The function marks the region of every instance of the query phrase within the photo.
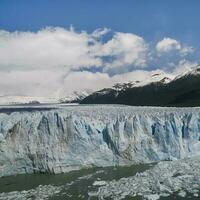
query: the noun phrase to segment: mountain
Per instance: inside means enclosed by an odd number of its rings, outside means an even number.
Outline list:
[[[154,74],[148,79],[142,82],[132,82],[121,84],[114,85],[112,88],[106,88],[102,90],[96,92],[90,95],[81,101],[81,104],[122,104],[138,106],[200,106],[200,66],[198,66],[174,78],[173,77],[165,76],[165,74]]]
[[[57,103],[78,103],[86,97],[92,93],[91,89],[79,92],[75,91],[67,96],[62,98],[50,98],[46,97],[28,96],[24,96],[20,95],[16,96],[10,96],[8,95],[0,96],[0,105],[8,105],[25,104],[40,104]]]
[[[89,90],[87,90],[79,92],[75,91],[71,94],[58,100],[59,103],[78,103],[88,96],[93,92]]]
[[[52,98],[53,99],[49,98],[42,97],[28,96],[13,96],[3,95],[5,96],[0,96],[0,105],[4,105],[21,104],[32,104],[49,103],[55,103],[56,101],[56,100]]]

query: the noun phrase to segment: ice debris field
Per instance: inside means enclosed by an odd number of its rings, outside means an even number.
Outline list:
[[[182,160],[172,161],[163,161],[159,162],[156,166],[142,173],[139,173],[132,177],[123,178],[118,181],[112,181],[105,184],[105,186],[101,186],[96,193],[92,192],[92,196],[97,196],[101,199],[106,199],[109,197],[115,200],[119,200],[123,199],[128,196],[133,197],[140,196],[144,199],[153,200],[157,200],[163,197],[167,197],[175,193],[179,196],[184,198],[188,195],[190,195],[190,199],[198,198],[200,194],[200,157],[194,157]]]

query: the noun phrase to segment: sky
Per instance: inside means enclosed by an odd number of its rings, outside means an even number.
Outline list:
[[[92,90],[96,90],[111,86],[117,82],[122,82],[138,80],[144,80],[154,73],[164,73],[174,76],[199,64],[200,25],[199,21],[200,17],[200,1],[196,0],[185,1],[183,0],[170,0],[166,1],[156,0],[83,0],[0,0],[0,96],[5,95],[22,95],[52,97],[59,98],[67,95],[75,91]]]

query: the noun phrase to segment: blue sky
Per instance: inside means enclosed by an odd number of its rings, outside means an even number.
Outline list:
[[[126,1],[118,0],[50,0],[0,0],[0,25],[1,29],[5,29],[11,31],[36,31],[46,26],[55,26],[68,27],[72,25],[78,30],[83,30],[92,31],[98,28],[107,27],[112,29],[115,31],[135,33],[144,37],[145,39],[150,41],[162,38],[168,36],[194,44],[200,41],[200,24],[197,19],[200,19],[200,11],[199,13],[200,3],[198,0],[193,0],[189,1],[185,0],[170,0],[166,1],[154,0],[124,0]]]
[[[39,95],[52,96],[61,96],[74,90],[95,89],[110,86],[115,83],[139,79],[146,79],[148,75],[160,71],[174,76],[200,63],[200,25],[199,21],[200,17],[200,0],[170,0],[166,1],[158,0],[66,0],[0,0],[0,76],[6,78],[0,81],[0,87],[5,89],[0,91],[0,95]]]

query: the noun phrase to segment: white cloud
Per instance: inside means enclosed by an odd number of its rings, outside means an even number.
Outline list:
[[[164,38],[164,39],[160,41],[156,44],[156,48],[158,55],[165,54],[163,53],[168,53],[173,51],[177,51],[182,57],[187,55],[193,52],[194,51],[193,47],[189,46],[184,46],[178,41],[174,39],[170,38]]]
[[[0,95],[20,95],[43,96],[64,96],[75,90],[80,91],[84,89],[92,89],[94,90],[113,85],[114,82],[125,80],[130,75],[119,75],[111,78],[108,73],[95,73],[83,71],[73,72],[73,70],[77,70],[85,68],[96,67],[125,67],[125,65],[130,65],[145,66],[145,57],[148,46],[142,38],[136,35],[128,33],[114,33],[113,37],[105,43],[99,39],[110,31],[109,29],[98,29],[90,34],[86,32],[76,32],[72,26],[70,29],[58,28],[48,28],[35,32],[14,32],[0,31],[0,86],[1,88]],[[112,57],[112,61],[108,62],[103,59],[106,56]]]
[[[100,55],[106,56],[110,56],[116,58],[111,61],[112,62],[107,62],[106,65],[107,67],[112,68],[122,66],[130,65],[134,65],[138,67],[144,67],[146,64],[148,46],[144,39],[136,35],[129,33],[121,33],[117,32],[119,33],[115,33],[114,37],[105,44],[101,46],[100,50]]]
[[[107,33],[111,31],[111,30],[107,28],[102,28],[104,29],[98,28],[100,29],[96,29],[92,34],[92,35],[94,38],[98,38],[103,36],[107,34]]]
[[[179,50],[181,49],[181,45],[180,44],[177,40],[170,38],[164,38],[164,39],[158,42],[156,46],[156,49],[158,53],[165,53],[169,52],[173,50]]]
[[[96,67],[108,65],[112,67],[126,65],[131,65],[144,66],[146,61],[145,58],[145,54],[147,49],[147,45],[141,37],[128,33],[115,33],[113,38],[105,44],[98,40],[101,37],[110,31],[109,29],[96,29],[93,33],[89,34],[83,31],[79,33],[74,31],[73,26],[69,30],[62,28],[48,28],[35,32],[16,32],[12,33],[4,31],[0,31],[0,69],[24,69],[28,70],[33,69],[42,69],[59,68],[65,67],[66,70],[77,69],[84,67],[89,68],[94,66]],[[107,56],[112,57],[112,62],[108,63],[104,61],[103,56]]]
[[[85,66],[88,67],[93,66],[97,66],[101,65],[101,59],[94,57],[96,56],[91,55],[89,43],[93,40],[87,33],[83,32],[79,33],[75,32],[72,28],[68,30],[61,28],[47,28],[42,30],[35,33],[33,32],[16,32],[12,33],[3,31],[0,32],[0,68],[8,69],[12,68],[19,69],[37,69],[54,68],[65,67],[67,71],[67,69],[77,68]]]
[[[180,52],[181,56],[183,57],[194,52],[194,48],[191,46],[185,46],[184,48],[183,46]]]
[[[52,97],[62,97],[74,91],[81,91],[87,89],[98,90],[104,87],[109,87],[118,82],[124,82],[138,80],[140,81],[148,78],[150,74],[157,71],[151,71],[139,70],[129,71],[129,66],[132,66],[132,70],[136,67],[141,69],[147,66],[154,58],[149,59],[149,55],[152,51],[143,38],[131,33],[114,33],[112,37],[106,42],[102,39],[110,30],[105,28],[96,30],[90,34],[86,32],[76,32],[72,26],[70,29],[58,28],[48,28],[35,32],[14,32],[0,31],[0,95],[22,95]],[[176,74],[189,68],[192,63],[184,61],[184,56],[193,51],[192,47],[183,46],[176,40],[169,38],[165,38],[156,44],[156,49],[158,53],[166,53],[175,50],[179,52],[182,57],[178,65],[172,66],[174,70],[173,73]],[[99,67],[101,72],[90,72],[90,67]],[[110,70],[116,70],[116,75],[111,77],[108,72]],[[153,51],[152,55],[155,55],[155,48]],[[89,71],[81,71],[86,68]],[[125,74],[120,74],[122,72]]]
[[[180,60],[178,64],[173,64],[173,71],[172,73],[176,75],[179,75],[193,68],[199,64],[196,62],[192,62],[185,59],[181,60]]]
[[[0,92],[0,96],[7,95],[19,95],[38,96],[42,96],[47,97],[54,96],[58,96],[59,91],[62,86],[62,78],[64,74],[64,72],[63,71],[55,70],[29,70],[24,71],[0,71],[0,88],[1,88]]]

